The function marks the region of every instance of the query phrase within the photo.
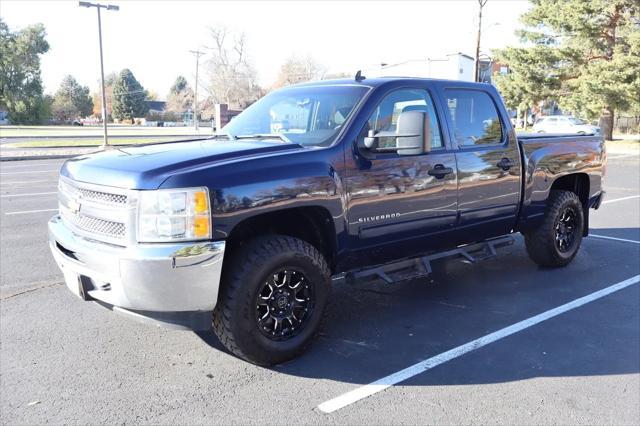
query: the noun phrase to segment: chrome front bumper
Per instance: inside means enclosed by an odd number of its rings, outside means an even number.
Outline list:
[[[115,311],[135,318],[177,328],[204,329],[211,327],[211,314],[217,302],[225,246],[225,242],[146,244],[137,244],[127,248],[94,241],[77,235],[65,226],[60,216],[54,216],[49,222],[49,244],[56,262],[63,273],[67,287],[79,297],[85,300],[93,300]]]

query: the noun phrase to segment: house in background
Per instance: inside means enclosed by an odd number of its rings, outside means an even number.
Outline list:
[[[226,125],[229,121],[242,112],[241,110],[230,110],[227,104],[214,104],[214,120],[216,129],[220,129]]]
[[[466,81],[474,81],[474,58],[468,55],[459,52],[438,57],[414,60],[410,60],[394,64],[381,63],[379,67],[369,69],[364,71],[365,75],[373,77],[392,76],[399,77],[397,76],[432,78]]]
[[[164,101],[159,101],[155,100],[151,101],[146,99],[145,104],[147,105],[148,109],[148,114],[161,114],[165,112],[166,108],[166,102]]]

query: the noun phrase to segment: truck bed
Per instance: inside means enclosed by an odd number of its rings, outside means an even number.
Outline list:
[[[581,180],[585,197],[585,204],[589,204],[599,196],[602,190],[602,181],[606,159],[605,145],[602,136],[596,135],[561,134],[537,134],[520,134],[516,136],[521,147],[523,171],[522,209],[520,215],[521,222],[535,223],[536,219],[543,216],[547,199],[554,183],[566,175],[578,173],[582,176]]]

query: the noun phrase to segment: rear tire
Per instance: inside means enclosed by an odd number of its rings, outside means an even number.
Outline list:
[[[530,258],[539,265],[545,267],[562,267],[568,265],[575,257],[580,247],[583,235],[584,219],[583,207],[577,195],[573,192],[561,190],[553,190],[549,197],[543,222],[536,229],[524,232],[526,248]]]
[[[223,345],[236,356],[258,365],[269,366],[290,360],[305,351],[319,331],[330,291],[330,271],[322,254],[313,246],[305,241],[290,236],[274,236],[257,238],[240,251],[224,274],[223,283],[213,319],[214,331]]]

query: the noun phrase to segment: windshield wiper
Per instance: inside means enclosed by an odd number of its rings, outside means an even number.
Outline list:
[[[279,133],[265,133],[263,134],[255,134],[241,135],[237,135],[233,138],[238,139],[279,139],[284,142],[289,143],[293,142],[283,134]]]

